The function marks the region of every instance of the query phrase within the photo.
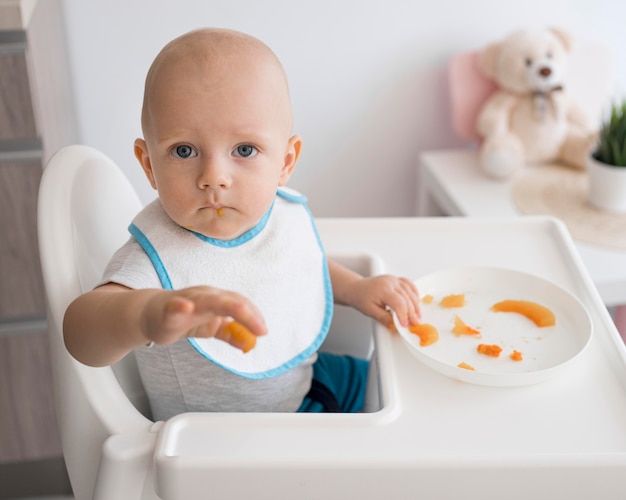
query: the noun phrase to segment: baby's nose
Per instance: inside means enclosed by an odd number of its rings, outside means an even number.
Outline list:
[[[211,188],[228,188],[231,184],[231,179],[227,167],[221,159],[217,158],[207,158],[204,163],[199,173],[197,181],[198,186],[202,189]]]

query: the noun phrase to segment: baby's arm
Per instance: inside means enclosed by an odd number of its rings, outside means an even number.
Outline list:
[[[332,284],[335,302],[339,304],[351,306],[371,317],[388,327],[392,326],[392,317],[387,307],[395,311],[401,324],[405,326],[418,323],[420,318],[419,299],[418,291],[413,282],[407,279],[390,275],[383,275],[366,278],[330,260],[328,264]]]
[[[66,311],[63,328],[65,344],[70,354],[82,363],[92,366],[105,366],[115,363],[136,348],[151,342],[166,345],[187,337],[217,337],[239,348],[243,347],[225,328],[232,318],[246,326],[254,335],[261,335],[267,332],[262,316],[252,303],[240,295],[229,291],[208,287],[195,287],[172,291],[157,289],[133,290],[117,284],[109,283],[84,294],[73,301]]]

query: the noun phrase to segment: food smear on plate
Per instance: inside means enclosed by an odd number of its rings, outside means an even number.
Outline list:
[[[422,298],[422,302],[425,304],[430,304],[432,303],[434,299],[433,295],[429,294],[428,294],[423,297]]]
[[[523,356],[522,353],[516,350],[513,350],[513,351],[509,356],[510,359],[514,361],[518,362],[523,360]]]
[[[424,323],[418,323],[420,324],[410,325],[408,329],[410,332],[416,335],[420,338],[420,346],[424,347],[432,344],[436,342],[439,338],[438,330],[434,326],[430,324]]]
[[[502,351],[502,347],[496,344],[479,344],[477,347],[477,352],[484,355],[492,357],[499,357]]]
[[[474,371],[475,369],[474,367],[470,365],[465,362],[462,362],[458,364],[457,367],[468,370]]]
[[[465,294],[449,294],[451,295],[444,296],[439,303],[439,306],[443,308],[457,308],[464,307],[465,303]]]
[[[455,316],[454,321],[454,326],[452,330],[453,333],[458,336],[463,335],[469,335],[480,336],[481,332],[477,329],[471,327],[464,322],[459,316]]]
[[[554,313],[548,308],[535,302],[524,300],[504,300],[495,304],[490,309],[495,312],[511,312],[520,314],[526,317],[535,323],[539,327],[547,327],[556,325],[556,321]]]

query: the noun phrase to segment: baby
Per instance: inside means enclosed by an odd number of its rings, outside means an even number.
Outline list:
[[[91,366],[111,365],[134,350],[155,420],[163,420],[185,411],[360,411],[363,405],[367,374],[367,361],[317,352],[331,325],[333,303],[352,306],[388,326],[393,323],[388,309],[394,309],[403,325],[419,322],[418,292],[411,281],[388,275],[365,278],[327,259],[303,195],[285,187],[300,157],[302,138],[292,134],[292,112],[286,75],[277,57],[265,44],[250,36],[230,30],[200,29],[183,35],[166,45],[153,62],[146,79],[142,116],[143,139],[135,140],[135,154],[158,198],[139,213],[129,228],[132,237],[112,258],[98,287],[77,298],[66,311],[63,331],[67,348],[76,359]],[[228,326],[234,319],[259,338],[254,348],[244,354],[245,347]]]

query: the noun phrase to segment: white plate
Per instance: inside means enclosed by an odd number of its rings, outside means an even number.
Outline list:
[[[397,329],[411,352],[423,363],[444,375],[473,384],[496,386],[518,386],[541,382],[553,376],[584,351],[592,336],[592,325],[588,312],[578,299],[562,288],[539,277],[510,269],[473,267],[442,270],[415,280],[421,297],[432,295],[434,299],[431,304],[421,303],[422,323],[432,324],[439,331],[439,341],[423,348],[418,336],[401,327],[395,317]],[[556,325],[549,327],[537,327],[532,321],[517,313],[494,312],[489,309],[493,304],[508,299],[533,301],[551,309],[556,318]],[[480,338],[465,335],[457,336],[451,332],[456,314],[468,325],[481,331]],[[465,294],[465,307],[443,309],[438,304],[442,297],[452,294]],[[499,357],[495,358],[479,354],[476,349],[479,343],[500,345],[503,349]],[[514,350],[521,352],[524,360],[515,362],[508,355]],[[471,365],[475,371],[457,367],[461,361]]]

